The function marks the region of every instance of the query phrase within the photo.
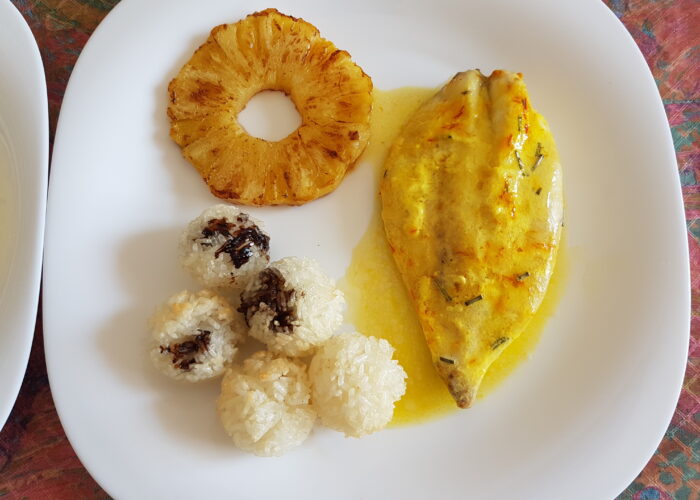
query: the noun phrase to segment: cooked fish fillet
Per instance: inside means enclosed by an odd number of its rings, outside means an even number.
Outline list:
[[[540,305],[550,281],[560,241],[563,212],[562,171],[553,137],[544,118],[533,109],[521,74],[496,70],[488,78],[475,69],[458,74],[414,114],[391,147],[381,188],[383,222],[394,258],[415,306],[436,368],[460,407],[470,407],[488,367],[526,327]]]

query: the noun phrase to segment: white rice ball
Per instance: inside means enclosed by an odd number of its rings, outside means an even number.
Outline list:
[[[242,366],[234,366],[227,371],[222,381],[221,393],[217,403],[217,409],[222,423],[226,431],[232,438],[237,447],[260,456],[279,456],[299,445],[309,436],[317,416],[310,403],[310,386],[305,366],[297,361],[265,351],[259,351],[246,360]]]
[[[205,287],[243,287],[248,279],[267,266],[269,259],[269,236],[260,229],[261,223],[235,207],[230,205],[219,204],[206,209],[201,215],[190,222],[180,238],[179,249],[181,262],[184,268]]]
[[[342,292],[337,289],[331,279],[325,275],[318,264],[314,260],[289,257],[273,263],[250,281],[241,295],[241,305],[239,309],[245,316],[246,321],[250,328],[250,335],[266,344],[270,350],[294,357],[304,356],[312,354],[318,346],[327,340],[342,323],[342,312],[345,302]]]
[[[383,429],[393,418],[394,404],[404,395],[406,388],[406,373],[396,360],[392,359],[394,349],[387,340],[367,337],[359,333],[346,333],[335,336],[320,347],[310,364],[309,374],[312,385],[312,400],[322,422],[325,426],[345,433],[346,436],[359,437]]]
[[[224,298],[209,290],[202,290],[195,293],[184,291],[173,296],[157,309],[150,321],[152,339],[151,358],[157,368],[166,375],[175,379],[194,382],[215,377],[222,374],[227,364],[231,362],[236,352],[236,344],[242,340],[246,326],[242,317]]]

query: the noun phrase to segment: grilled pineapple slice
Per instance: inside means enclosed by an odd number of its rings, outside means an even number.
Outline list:
[[[239,22],[215,27],[207,40],[194,54],[169,85],[170,102],[168,113],[171,120],[171,137],[181,146],[184,156],[194,165],[215,195],[233,202],[252,205],[298,205],[322,196],[334,190],[368,144],[372,81],[351,59],[350,55],[323,38],[314,26],[302,20],[284,15],[272,8],[250,15]],[[250,136],[237,121],[237,116],[252,96],[263,90],[280,90],[290,96],[302,118],[302,125],[282,141],[272,142]]]
[[[551,277],[560,240],[563,211],[562,174],[554,142],[545,119],[532,108],[521,74],[497,70],[488,78],[475,69],[458,74],[415,113],[391,147],[381,188],[382,212],[386,233],[397,265],[414,304],[435,365],[460,408],[471,406],[486,370],[507,346],[523,331],[542,301]]]

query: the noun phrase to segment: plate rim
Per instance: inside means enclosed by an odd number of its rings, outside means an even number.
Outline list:
[[[29,359],[38,317],[39,296],[41,283],[46,206],[48,184],[49,144],[48,98],[45,73],[43,63],[37,42],[28,24],[20,12],[10,0],[1,0],[0,10],[7,15],[6,22],[13,25],[15,30],[21,33],[22,40],[15,40],[17,44],[23,45],[27,51],[31,53],[31,58],[26,64],[28,74],[33,73],[38,85],[38,95],[33,96],[40,100],[36,108],[44,110],[31,119],[36,122],[38,137],[31,144],[38,149],[37,156],[39,160],[30,166],[35,169],[39,183],[36,187],[36,195],[32,197],[26,196],[25,183],[19,183],[19,196],[29,200],[31,206],[37,210],[37,220],[28,221],[35,224],[35,229],[31,236],[32,242],[29,268],[21,269],[29,283],[25,295],[21,300],[32,313],[21,319],[24,340],[21,350],[17,355],[14,380],[3,382],[12,388],[7,395],[14,394],[6,400],[0,403],[0,430],[4,427],[13,409],[23,382]],[[26,201],[17,199],[17,205],[22,206]],[[16,276],[13,281],[19,282],[20,278]],[[28,164],[23,164],[23,168],[28,168]]]
[[[646,69],[644,73],[647,83],[651,83],[655,93],[655,98],[653,102],[656,113],[662,115],[666,123],[665,132],[663,137],[668,165],[674,167],[674,174],[677,179],[674,204],[676,213],[674,220],[681,222],[682,230],[682,239],[685,243],[681,248],[682,258],[685,265],[682,308],[685,313],[685,325],[683,330],[685,342],[685,363],[676,367],[674,391],[670,391],[674,403],[667,408],[665,420],[666,425],[659,429],[648,450],[646,455],[640,455],[637,463],[636,472],[630,472],[627,478],[622,486],[618,488],[617,496],[624,491],[644,469],[652,459],[668,428],[675,413],[682,391],[688,364],[689,347],[691,335],[691,325],[692,307],[691,300],[692,292],[691,271],[688,235],[685,223],[686,215],[677,157],[668,119],[659,87],[654,79],[653,74],[640,47],[622,21],[607,5],[600,1],[596,3],[599,9],[604,10],[606,15],[615,21],[624,34],[627,44],[633,47],[639,64],[643,64]]]

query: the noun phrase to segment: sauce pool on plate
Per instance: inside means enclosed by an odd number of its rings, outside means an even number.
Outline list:
[[[384,231],[378,194],[374,202],[373,215],[367,231],[353,251],[351,262],[340,285],[346,295],[349,318],[358,330],[367,335],[384,338],[396,348],[396,357],[408,374],[406,393],[396,406],[392,424],[397,425],[421,422],[457,410],[456,404],[435,370],[418,320],[390,251]],[[403,125],[423,102],[435,93],[436,89],[408,87],[389,91],[375,90],[370,143],[360,161],[373,165],[377,187],[383,171],[383,164],[391,144]],[[526,329],[500,356],[489,369],[479,391],[479,397],[485,396],[507,378],[521,362],[527,359],[536,346],[547,320],[554,311],[559,298],[567,264],[566,245],[562,244],[560,248],[554,273],[542,305]]]

